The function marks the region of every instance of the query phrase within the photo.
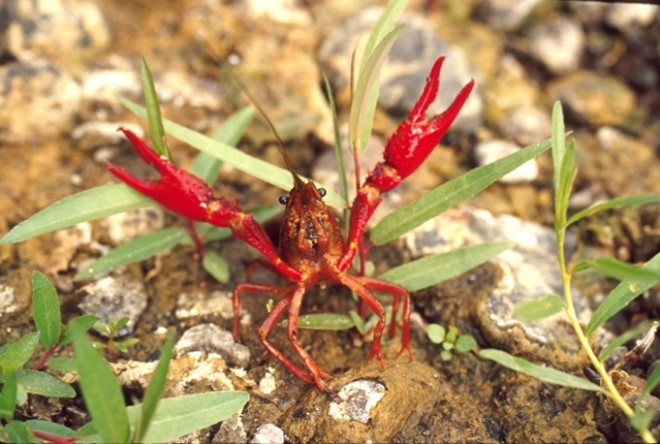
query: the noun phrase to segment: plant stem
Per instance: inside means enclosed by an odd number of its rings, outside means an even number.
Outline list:
[[[573,301],[570,283],[572,275],[567,269],[564,252],[564,245],[566,229],[565,224],[557,232],[557,252],[565,300],[565,311],[580,343],[581,346],[586,353],[593,367],[598,373],[601,378],[602,384],[606,390],[606,394],[619,408],[628,418],[632,417],[634,413],[633,409],[629,406],[618,391],[607,370],[597,357],[590,344],[580,324],[575,311]],[[638,430],[643,441],[649,443],[656,442],[648,429]]]

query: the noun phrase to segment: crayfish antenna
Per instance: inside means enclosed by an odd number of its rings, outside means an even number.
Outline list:
[[[282,140],[273,123],[261,105],[257,101],[243,82],[235,76],[233,76],[235,81],[240,87],[255,107],[259,113],[264,119],[270,128],[278,144],[278,149],[284,160],[286,166],[292,175],[294,183],[294,188],[302,189],[304,183],[300,176],[296,173],[290,158],[287,153]]]

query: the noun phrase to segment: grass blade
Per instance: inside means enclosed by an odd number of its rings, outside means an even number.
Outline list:
[[[599,212],[621,207],[628,206],[652,203],[660,203],[660,196],[656,195],[651,195],[647,196],[633,196],[613,199],[606,202],[598,203],[576,213],[567,220],[566,227],[582,219],[593,215]]]
[[[53,436],[64,437],[72,437],[75,435],[75,431],[63,425],[53,422],[44,420],[32,419],[24,422],[33,430],[38,431],[49,434]]]
[[[0,418],[9,420],[13,419],[16,407],[17,399],[17,379],[15,371],[9,371],[5,373],[2,388],[0,391]]]
[[[247,106],[230,116],[210,137],[217,141],[231,146],[235,146],[243,135],[253,118],[255,110],[253,106]],[[214,157],[204,153],[200,153],[196,157],[190,170],[191,173],[199,177],[203,180],[211,187],[216,179],[222,162]]]
[[[154,150],[158,154],[171,160],[171,155],[166,143],[160,107],[156,92],[152,74],[144,58],[141,59],[141,76],[144,93],[151,143]]]
[[[86,279],[112,270],[118,267],[141,261],[147,259],[180,243],[183,238],[189,235],[183,227],[173,227],[160,230],[133,239],[112,250],[89,265],[83,268],[75,275],[74,280]]]
[[[401,285],[411,291],[417,291],[459,275],[489,260],[504,251],[513,247],[513,244],[506,242],[494,242],[464,247],[445,253],[423,258],[391,269],[379,276],[379,278]]]
[[[552,158],[553,156],[553,188],[555,192],[555,208],[561,207],[558,203],[560,185],[561,165],[563,164],[565,153],[565,131],[563,111],[560,101],[556,101],[553,106],[551,122]]]
[[[3,352],[0,356],[0,367],[5,373],[14,371],[20,368],[31,358],[38,343],[40,334],[39,332],[33,332],[20,338],[15,342],[10,344],[4,348]]]
[[[244,153],[237,149],[226,144],[216,141],[209,137],[166,119],[164,122],[164,126],[169,135],[213,157],[232,164],[236,168],[250,175],[287,191],[293,187],[293,180],[289,171]],[[327,204],[339,208],[343,208],[343,201],[338,194],[328,190],[324,199]],[[122,104],[137,115],[144,117],[145,113],[144,108],[125,98],[119,97]]]
[[[94,348],[83,332],[76,326],[71,326],[71,331],[77,368],[79,376],[79,383],[87,409],[92,417],[97,431],[104,442],[123,443],[129,440],[130,428],[122,391],[118,381],[111,368]]]
[[[332,330],[337,331],[342,330],[346,330],[356,327],[351,317],[352,316],[336,313],[312,313],[314,314],[301,315],[299,318],[299,328],[303,329],[320,330]],[[286,326],[288,322],[284,321],[279,325]]]
[[[382,245],[393,240],[446,210],[475,195],[509,172],[547,150],[550,146],[550,140],[526,147],[515,153],[498,160],[490,164],[476,168],[444,184],[425,194],[416,201],[397,210],[384,218],[372,231],[370,238],[377,245]]]
[[[152,205],[153,201],[123,184],[110,184],[83,191],[60,200],[30,217],[16,226],[0,240],[0,244],[14,243],[23,241],[39,235],[74,225],[81,222],[88,221],[127,211]]]
[[[630,303],[634,299],[654,285],[657,279],[649,277],[636,280],[627,279],[619,283],[601,303],[593,314],[585,330],[585,334],[589,336],[600,326]],[[658,253],[640,268],[655,271],[660,270],[660,253]]]
[[[544,319],[562,311],[564,305],[564,301],[559,296],[552,294],[535,299],[524,300],[515,305],[514,310],[514,318],[523,322],[534,322]]]
[[[590,263],[593,268],[605,275],[621,281],[626,280],[632,280],[636,281],[643,280],[651,280],[655,279],[655,283],[660,282],[660,270],[656,270],[645,268],[641,268],[631,264],[614,259],[610,257],[600,257],[590,262]]]
[[[36,326],[39,331],[42,345],[47,348],[57,344],[60,336],[61,328],[61,315],[58,295],[52,283],[42,274],[38,272],[34,272],[32,277],[33,291],[32,295],[33,309],[33,314]]]
[[[77,395],[75,391],[70,385],[51,375],[41,371],[26,369],[19,369],[16,373],[18,383],[29,393],[50,397],[67,398],[73,398]]]
[[[70,320],[65,328],[60,341],[60,346],[66,345],[72,342],[73,340],[72,330],[77,329],[84,333],[91,329],[94,324],[99,320],[97,316],[89,314],[78,316]]]
[[[212,392],[162,399],[154,416],[149,430],[144,438],[143,443],[157,443],[175,441],[182,436],[212,425],[224,420],[240,412],[248,400],[249,396],[246,392],[229,391],[225,392]],[[128,408],[129,418],[135,418],[141,408],[140,404]]]
[[[492,360],[510,369],[533,377],[547,383],[568,387],[604,393],[606,392],[603,388],[585,379],[556,369],[535,364],[522,358],[513,356],[503,351],[494,349],[484,349],[479,352],[479,356],[486,359]]]
[[[619,335],[608,343],[600,352],[598,356],[599,361],[604,362],[612,353],[615,349],[625,344],[635,338],[640,336],[652,326],[652,322],[647,320],[641,322],[632,328]]]
[[[136,422],[136,427],[133,434],[132,442],[142,442],[149,429],[152,420],[157,409],[158,404],[166,383],[166,378],[172,354],[174,339],[174,334],[170,331],[163,346],[160,359],[145,392],[140,413],[139,421]]]
[[[349,140],[351,149],[360,153],[364,151],[371,132],[375,110],[377,103],[380,72],[388,51],[403,28],[397,27],[383,37],[371,54],[367,54],[368,58],[364,64],[357,81],[349,115]]]
[[[350,204],[348,193],[347,175],[343,152],[341,145],[341,136],[339,127],[337,111],[331,87],[327,77],[323,76],[327,99],[332,113],[334,137],[335,137],[334,151],[338,170],[340,194],[343,200],[345,207],[348,208]]]
[[[212,251],[208,251],[204,256],[202,262],[203,268],[220,283],[227,284],[230,277],[229,266],[227,262],[223,257]]]
[[[400,17],[408,2],[407,0],[391,0],[385,8],[371,32],[366,43],[362,57],[358,74],[359,76],[363,70],[368,58],[376,51],[374,49],[394,27],[396,22]]]

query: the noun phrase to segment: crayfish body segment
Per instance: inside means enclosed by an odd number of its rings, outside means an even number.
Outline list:
[[[380,202],[382,193],[391,190],[418,168],[440,141],[471,93],[475,82],[467,83],[445,112],[428,119],[425,113],[438,94],[440,71],[444,58],[439,58],[433,65],[422,94],[410,113],[389,139],[384,150],[383,160],[376,165],[359,189],[351,207],[348,236],[345,241],[335,218],[323,201],[324,190],[317,188],[311,181],[306,183],[296,174],[285,152],[281,150],[294,181],[294,188],[279,201],[285,205],[284,221],[281,229],[279,253],[260,224],[237,206],[235,201],[215,196],[211,188],[198,178],[175,166],[168,160],[160,157],[144,142],[128,130],[121,129],[141,157],[158,171],[160,179],[156,181],[143,181],[132,176],[123,169],[108,164],[107,168],[118,178],[139,192],[151,198],[166,208],[192,221],[206,222],[216,226],[230,228],[233,236],[251,245],[265,256],[267,268],[281,275],[289,282],[282,285],[260,284],[247,282],[236,285],[233,294],[234,322],[233,329],[234,339],[239,340],[240,297],[244,293],[265,293],[276,296],[279,300],[258,331],[260,339],[269,352],[297,377],[328,393],[332,393],[325,380],[331,376],[322,371],[298,340],[298,319],[304,293],[318,283],[337,283],[351,289],[377,317],[369,358],[376,357],[382,366],[381,340],[385,325],[385,310],[372,291],[384,292],[393,295],[392,320],[387,333],[391,337],[395,336],[397,311],[402,306],[402,337],[400,353],[406,350],[411,358],[409,323],[410,311],[410,294],[405,288],[389,282],[350,274],[348,270],[356,253],[360,248],[367,223]],[[281,352],[268,338],[270,332],[285,315],[288,319],[287,336],[302,366],[297,364]]]

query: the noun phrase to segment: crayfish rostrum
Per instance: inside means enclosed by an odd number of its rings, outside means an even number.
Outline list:
[[[287,280],[283,285],[261,284],[249,282],[238,284],[233,291],[234,322],[233,333],[235,340],[239,339],[239,308],[241,295],[246,292],[265,293],[278,296],[278,301],[259,329],[258,334],[265,347],[294,375],[326,392],[332,393],[325,380],[330,376],[320,369],[298,340],[298,319],[303,298],[308,289],[320,283],[337,283],[350,288],[378,318],[374,331],[369,358],[376,357],[382,366],[381,339],[385,324],[385,309],[371,291],[385,292],[393,296],[392,315],[388,333],[391,337],[395,335],[397,312],[402,305],[402,336],[400,353],[406,350],[411,358],[409,325],[410,295],[405,288],[389,282],[349,273],[355,254],[360,251],[366,224],[381,201],[381,194],[391,190],[418,168],[440,141],[471,93],[475,82],[467,83],[446,111],[429,119],[425,113],[438,94],[440,69],[445,58],[439,58],[433,65],[423,91],[413,109],[388,140],[382,159],[372,170],[359,189],[351,207],[348,234],[345,240],[334,216],[323,201],[325,190],[303,180],[296,174],[284,152],[285,161],[293,177],[294,187],[279,201],[285,205],[284,221],[281,229],[279,253],[264,230],[251,215],[239,208],[234,200],[214,196],[213,190],[200,179],[175,166],[168,160],[159,156],[132,132],[122,129],[141,157],[158,171],[161,177],[156,181],[143,181],[132,176],[123,169],[108,164],[107,168],[122,181],[172,211],[192,221],[199,221],[231,229],[233,236],[251,245],[263,254],[266,266]],[[286,313],[288,320],[288,338],[302,365],[296,364],[281,352],[268,338],[270,331]]]

